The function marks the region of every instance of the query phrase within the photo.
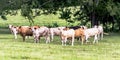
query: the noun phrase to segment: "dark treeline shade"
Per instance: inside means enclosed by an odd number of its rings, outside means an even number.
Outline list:
[[[62,13],[59,13],[58,14],[60,14],[60,19],[63,19],[70,23],[75,23],[73,22],[77,20],[81,22],[82,22],[83,25],[86,25],[87,22],[91,22],[91,27],[95,25],[99,25],[101,24],[103,25],[105,30],[108,31],[120,31],[120,2],[119,0],[1,0],[0,3],[0,14],[1,18],[5,19],[6,20],[8,19],[5,16],[5,15],[10,14],[15,15],[17,14],[17,10],[20,9],[21,11],[21,15],[29,20],[30,24],[30,25],[34,24],[34,20],[33,22],[34,17],[39,16],[42,14],[56,14],[58,13],[56,12],[58,11]],[[67,7],[72,7],[76,10],[73,12],[72,13],[73,9]],[[112,27],[110,28],[107,27],[110,25],[112,25]],[[36,9],[36,11],[32,11],[32,9]],[[77,7],[79,7],[79,10],[77,10]],[[43,11],[43,13],[40,13],[40,11]],[[36,15],[33,15],[33,13],[36,13]],[[75,18],[72,18],[73,17]],[[84,20],[86,21],[83,21]]]

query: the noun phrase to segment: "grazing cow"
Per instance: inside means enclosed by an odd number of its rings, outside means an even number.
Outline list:
[[[85,40],[84,37],[85,37],[84,32],[84,27],[81,27],[75,30],[75,37],[80,39],[81,37],[82,45]]]
[[[33,33],[30,27],[28,26],[19,26],[17,30],[20,35],[22,36],[23,40],[24,41],[25,41],[25,37],[28,36],[32,36],[33,34]]]
[[[17,32],[17,27],[12,25],[9,25],[9,28],[12,34],[14,34],[14,38],[17,39],[17,35],[18,31]]]
[[[56,36],[60,36],[60,30],[59,29],[64,29],[65,27],[56,27],[56,28],[49,28],[50,37],[52,42],[55,34]],[[60,28],[58,29],[58,28]]]
[[[74,38],[75,36],[75,38],[79,38],[80,39],[81,37],[82,45],[85,40],[84,37],[85,37],[84,34],[84,29],[87,29],[83,26],[81,26],[76,28],[75,27],[74,28],[68,28],[68,27],[63,30],[66,30],[73,29],[75,28],[75,30],[74,30],[75,32]]]
[[[96,26],[96,25],[93,27],[98,28],[99,32],[99,33],[98,37],[100,38],[101,41],[103,38],[103,27],[101,26]]]
[[[98,29],[94,27],[95,28],[90,28],[85,30],[84,32],[86,41],[86,44],[88,42],[88,38],[91,36],[94,36],[94,40],[93,43],[97,42],[98,44],[98,37],[97,37],[99,33],[99,30]]]
[[[58,28],[60,31],[61,35],[62,45],[66,44],[65,45],[66,47],[67,38],[72,38],[72,44],[71,44],[73,47],[74,43],[74,39],[75,31],[73,29],[65,30]]]
[[[50,42],[49,33],[49,28],[45,27],[41,27],[39,28],[32,28],[34,38],[34,42],[37,42],[35,43],[39,42],[40,38],[41,37],[45,37],[46,43]]]

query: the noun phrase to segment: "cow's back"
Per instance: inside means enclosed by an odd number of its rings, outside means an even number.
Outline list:
[[[75,37],[80,37],[78,36],[84,35],[84,30],[81,28],[77,29],[75,31]]]
[[[32,34],[32,31],[29,26],[21,26],[21,28],[20,26],[18,30],[21,35],[32,36],[33,32]]]
[[[99,33],[99,30],[96,28],[89,28],[91,29],[86,29],[84,33],[86,34],[84,35],[88,35],[92,36]]]

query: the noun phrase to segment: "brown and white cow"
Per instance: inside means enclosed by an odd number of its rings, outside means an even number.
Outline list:
[[[28,26],[19,26],[17,29],[18,33],[22,36],[23,40],[24,41],[25,41],[25,37],[28,36],[32,36],[33,34],[33,33],[30,27]]]
[[[85,41],[85,38],[84,40],[85,36],[84,31],[85,28],[83,27],[81,27],[75,30],[75,38],[79,38],[80,39],[81,37],[82,45]]]
[[[34,38],[34,42],[37,42],[35,43],[39,42],[40,38],[41,37],[45,37],[46,43],[50,42],[49,32],[49,28],[42,26],[44,27],[36,28],[32,28]]]
[[[72,40],[71,44],[73,47],[74,43],[74,39],[75,31],[73,29],[65,30],[58,28],[60,31],[62,43],[62,45],[65,45],[66,47],[66,43],[68,38],[73,38],[70,40]]]
[[[9,25],[9,28],[11,32],[14,36],[15,39],[17,39],[17,35],[18,31],[17,30],[17,26]]]
[[[60,30],[59,29],[64,29],[65,27],[56,27],[56,28],[49,28],[50,37],[52,42],[53,41],[54,36],[60,36]],[[60,28],[58,29],[58,28]]]
[[[82,45],[85,40],[84,38],[85,38],[84,30],[87,29],[85,26],[75,26],[73,27],[66,27],[64,30],[74,29],[75,33],[74,37],[77,38],[78,38],[80,39],[81,37]]]

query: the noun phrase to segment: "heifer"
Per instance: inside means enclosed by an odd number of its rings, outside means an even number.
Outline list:
[[[9,25],[9,28],[11,32],[14,36],[15,39],[17,39],[17,35],[18,31],[17,32],[17,27],[12,25]]]
[[[99,33],[98,37],[100,38],[101,41],[103,38],[103,27],[101,26],[96,26],[96,25],[93,27],[98,28],[99,32]]]
[[[75,38],[79,38],[80,39],[81,37],[82,45],[85,40],[84,37],[86,36],[84,35],[84,29],[87,29],[84,26],[81,26],[76,28],[74,27],[74,28],[69,28],[68,27],[63,30],[69,30],[69,29],[74,29],[75,32],[75,35],[74,36]],[[75,28],[75,29],[74,28]]]
[[[74,39],[75,31],[73,29],[65,30],[58,28],[60,31],[61,35],[62,45],[66,44],[65,45],[66,47],[67,38],[72,38],[72,44],[71,44],[73,47],[74,43]]]
[[[24,41],[25,41],[25,37],[28,36],[32,36],[33,34],[33,33],[30,27],[28,26],[19,26],[17,30],[20,35],[22,36],[23,40]]]
[[[56,36],[60,36],[60,30],[59,29],[64,29],[65,27],[56,27],[56,28],[49,28],[50,37],[52,42],[55,34]],[[58,29],[58,28],[60,28]]]
[[[41,27],[39,28],[32,28],[34,38],[34,42],[37,42],[35,43],[39,42],[40,38],[41,37],[45,37],[46,43],[50,42],[49,35],[49,29],[46,27]]]
[[[98,44],[98,37],[97,37],[99,33],[99,30],[96,28],[88,28],[90,29],[86,29],[84,32],[86,41],[86,44],[88,42],[88,38],[91,36],[94,36],[94,40],[93,43],[97,42]]]
[[[84,37],[85,37],[84,32],[84,27],[81,27],[75,30],[75,37],[80,39],[81,37],[82,45],[85,40]]]

